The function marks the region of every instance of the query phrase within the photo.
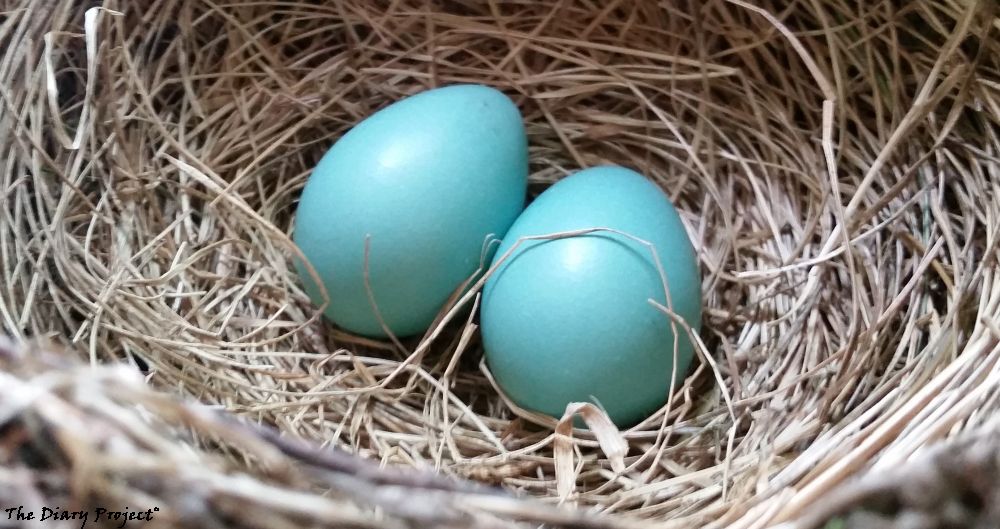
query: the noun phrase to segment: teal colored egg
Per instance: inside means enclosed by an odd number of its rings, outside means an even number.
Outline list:
[[[373,114],[341,137],[321,159],[306,183],[296,213],[294,241],[318,273],[331,299],[324,315],[343,328],[365,336],[386,337],[371,303],[365,281],[365,242],[370,236],[368,266],[369,282],[378,312],[394,335],[405,336],[425,332],[449,296],[480,266],[486,237],[501,238],[524,207],[528,166],[527,142],[521,117],[516,105],[500,91],[480,85],[457,85],[426,91],[397,102]],[[295,262],[307,293],[318,305],[324,301],[321,292],[301,260]]]
[[[660,273],[647,245],[607,231],[560,239],[522,242],[486,282],[481,307],[481,332],[488,365],[499,386],[518,406],[560,418],[569,402],[598,402],[618,426],[629,426],[643,420],[666,402],[672,378],[678,387],[691,361],[694,346],[681,326],[677,327],[678,348],[674,358],[674,334],[668,317],[648,302],[651,298],[668,307]],[[653,244],[666,275],[673,310],[697,332],[700,328],[701,310],[700,278],[695,253],[676,210],[658,186],[636,172],[620,167],[597,167],[578,172],[556,183],[527,207],[508,232],[495,256],[497,263],[520,238],[591,228],[612,228]]]

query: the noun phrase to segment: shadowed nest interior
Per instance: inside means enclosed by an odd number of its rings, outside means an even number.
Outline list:
[[[1000,407],[1000,280],[996,276],[1000,202],[1000,25],[993,2],[968,0],[878,2],[864,9],[844,0],[675,2],[554,0],[522,2],[153,0],[148,2],[5,1],[0,26],[0,161],[0,319],[7,334],[57,342],[98,363],[127,360],[155,385],[310,440],[333,444],[387,465],[418,467],[488,483],[543,501],[673,525],[716,523],[736,528],[795,519],[824,497],[827,490],[868,465],[887,467],[904,461],[922,447],[982,424]],[[482,374],[475,324],[467,308],[425,336],[396,345],[353,337],[323,322],[292,269],[290,234],[297,195],[321,154],[346,130],[379,108],[417,91],[452,83],[484,83],[505,91],[522,109],[531,148],[530,195],[577,169],[610,162],[632,167],[658,182],[680,209],[700,258],[706,307],[700,361],[667,407],[641,425],[600,439],[579,429],[569,438],[514,415]]]

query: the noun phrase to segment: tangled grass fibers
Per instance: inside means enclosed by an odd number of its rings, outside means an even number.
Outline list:
[[[40,521],[44,509],[88,513],[87,522],[71,521],[65,527],[87,527],[88,523],[99,522],[98,507],[116,512],[156,510],[126,524],[151,529],[171,527],[264,527],[272,529],[311,527],[515,527],[511,518],[586,529],[629,527],[517,499],[499,489],[442,478],[432,473],[386,469],[337,449],[319,449],[264,428],[251,426],[199,404],[187,403],[151,389],[135,371],[117,366],[83,367],[78,359],[50,350],[31,350],[2,341],[0,347],[0,416],[5,421],[0,437],[5,449],[0,455],[0,496],[5,510],[17,505]],[[221,457],[219,447],[237,453],[238,460],[252,460],[254,473]],[[6,512],[1,527],[17,527]]]
[[[172,527],[260,527],[269,529],[327,527],[364,527],[519,528],[539,525],[585,529],[638,529],[657,525],[562,509],[515,497],[501,489],[441,478],[430,472],[385,468],[339,450],[282,437],[273,430],[243,423],[213,409],[152,390],[135,370],[116,366],[84,367],[72,352],[28,349],[0,340],[0,446],[0,499],[5,510],[20,505],[22,513],[67,512],[86,512],[88,521],[48,522],[55,527],[122,526],[99,518],[97,508],[148,513],[149,519],[126,523],[152,529]],[[1000,430],[995,419],[990,427],[936,449],[900,469],[865,479],[835,492],[798,522],[797,527],[818,527],[827,520],[840,520],[848,527],[887,528],[939,527],[992,528],[1000,521]],[[889,509],[906,512],[895,526],[884,522]],[[7,518],[0,527],[37,527]],[[226,452],[237,456],[227,461]]]
[[[3,1],[0,71],[0,319],[7,334],[59,344],[96,364],[125,360],[144,372],[152,385],[275,427],[287,435],[337,446],[386,466],[414,467],[494,485],[526,497],[641,525],[751,528],[780,523],[806,528],[809,513],[837,513],[833,488],[860,473],[897,467],[936,442],[990,426],[1000,407],[1000,280],[996,272],[1000,226],[1000,21],[991,0],[883,1],[864,8],[844,0],[667,2],[570,0],[461,2],[415,0],[334,2],[169,0]],[[706,309],[699,363],[665,409],[633,429],[603,435],[537,424],[511,411],[481,371],[475,323],[466,306],[424,337],[392,344],[352,337],[322,322],[290,268],[292,215],[297,194],[324,150],[349,127],[387,103],[428,87],[461,82],[487,83],[506,91],[522,108],[531,145],[531,193],[577,169],[606,162],[631,166],[659,182],[677,204],[699,251]],[[266,467],[266,453],[224,444],[217,452],[242,469]],[[272,489],[241,489],[256,513],[281,493]],[[373,511],[358,511],[357,525],[373,524]],[[21,382],[44,387],[42,375]]]

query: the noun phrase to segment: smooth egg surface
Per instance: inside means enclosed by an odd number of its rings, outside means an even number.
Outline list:
[[[501,238],[524,207],[528,166],[527,142],[521,116],[515,104],[500,91],[480,85],[456,85],[427,91],[405,98],[371,115],[342,136],[322,158],[306,182],[296,213],[294,240],[319,276],[331,300],[324,315],[346,330],[371,337],[387,337],[378,315],[394,335],[405,336],[425,332],[447,299],[480,266],[487,237]],[[323,294],[301,259],[294,260],[308,294],[316,304],[323,304]],[[371,297],[365,279],[365,239],[370,243],[367,268]]]
[[[499,386],[518,406],[559,418],[570,402],[597,402],[617,425],[624,427],[640,422],[666,402],[672,379],[678,387],[691,361],[693,346],[682,325],[674,333],[668,316],[649,303],[650,298],[670,307],[697,333],[700,329],[701,313],[700,277],[695,253],[678,213],[662,190],[642,175],[622,167],[603,166],[580,171],[554,184],[529,205],[509,230],[495,256],[497,268],[484,287],[481,311],[481,332],[488,365]],[[624,236],[606,231],[552,240],[522,241],[505,261],[499,262],[520,238],[591,228],[608,228],[625,232],[654,246],[665,274],[661,275],[648,246]],[[666,300],[663,275],[669,287],[670,305]]]

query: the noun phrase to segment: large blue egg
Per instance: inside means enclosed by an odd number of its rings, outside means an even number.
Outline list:
[[[666,402],[672,379],[678,387],[692,359],[693,345],[686,332],[678,325],[676,358],[674,354],[674,336],[668,316],[647,302],[651,299],[667,306],[663,281],[648,246],[609,231],[560,239],[522,242],[497,269],[484,288],[481,310],[481,330],[488,366],[501,388],[518,406],[560,418],[569,402],[596,402],[622,427],[642,421]],[[540,195],[521,215],[508,232],[494,258],[499,261],[520,238],[590,228],[610,228],[625,232],[654,245],[665,272],[673,309],[698,333],[701,316],[700,278],[695,253],[680,218],[666,195],[654,184],[636,172],[620,167],[595,167],[564,178]]]
[[[319,275],[331,299],[325,315],[346,330],[378,338],[387,336],[373,308],[365,281],[365,240],[370,237],[369,282],[377,311],[394,335],[405,336],[425,332],[451,293],[479,267],[487,236],[502,237],[524,207],[528,166],[527,143],[521,116],[513,102],[498,90],[478,85],[457,85],[422,92],[381,109],[343,135],[322,158],[305,185],[296,214],[294,240]],[[324,301],[321,292],[301,260],[295,263],[308,294],[318,305]]]

